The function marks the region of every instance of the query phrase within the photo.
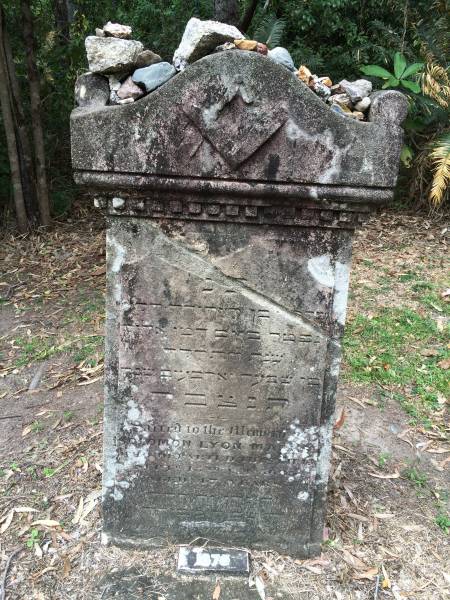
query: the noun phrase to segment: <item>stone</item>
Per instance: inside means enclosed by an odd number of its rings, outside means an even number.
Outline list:
[[[268,51],[267,57],[281,65],[282,65],[291,71],[295,71],[295,66],[292,58],[288,50],[282,47],[276,47],[273,49]]]
[[[107,105],[109,96],[109,89],[108,80],[104,77],[100,75],[89,73],[78,76],[75,85],[75,98],[76,102],[79,107],[94,106],[103,106]]]
[[[357,120],[362,121],[365,119],[365,116],[363,112],[357,111],[352,111],[347,115]]]
[[[117,92],[120,88],[122,84],[121,79],[121,78],[115,75],[108,75],[109,86],[110,90]]]
[[[343,93],[341,94],[335,94],[330,96],[327,100],[328,103],[333,104],[337,104],[341,106],[341,107],[345,107],[350,109],[352,107],[352,103],[348,94]]]
[[[256,51],[257,50],[258,42],[254,40],[242,39],[238,39],[233,42],[236,48],[240,49],[241,50],[252,51]]]
[[[313,76],[313,79],[311,83],[311,80],[309,86],[317,95],[326,100],[330,95],[331,93],[329,86],[328,86],[320,81],[319,78]]]
[[[132,81],[145,89],[146,92],[151,92],[165,83],[176,74],[176,69],[169,63],[165,62],[161,62],[144,68],[138,69],[132,74]]]
[[[267,45],[262,43],[258,42],[256,50],[259,54],[261,54],[265,56],[267,56],[268,52],[268,48]]]
[[[98,37],[105,37],[105,33],[104,33],[103,29],[99,28],[96,28],[95,31],[95,35]]]
[[[130,26],[122,25],[117,23],[113,23],[109,21],[103,28],[104,35],[124,39],[130,39],[132,34],[132,29]]]
[[[244,37],[236,27],[215,21],[203,21],[194,17],[188,21],[180,44],[174,54],[173,63],[177,71],[184,70],[187,65],[196,61],[214,51],[217,46],[226,42],[243,39]]]
[[[219,45],[215,48],[214,52],[219,52],[232,50],[236,50],[237,48],[233,42],[226,42],[223,44]]]
[[[232,51],[213,54],[193,64],[189,69],[173,78],[162,87],[157,94],[151,94],[127,108],[133,121],[119,130],[116,123],[118,111],[103,110],[94,114],[74,114],[71,121],[74,167],[79,171],[107,171],[114,168],[123,173],[190,177],[226,181],[231,187],[236,179],[258,181],[287,182],[300,185],[314,182],[321,185],[373,187],[375,181],[380,188],[391,188],[397,177],[397,153],[403,133],[399,124],[406,100],[402,93],[385,90],[373,108],[375,94],[371,94],[372,104],[364,134],[353,120],[339,118],[287,70],[255,52]],[[393,120],[396,126],[380,126],[379,121]],[[210,97],[211,112],[202,109]],[[381,164],[385,165],[374,173],[371,166]],[[112,159],[111,148],[116,150]],[[284,90],[281,98],[279,88]]]
[[[182,573],[196,574],[201,573],[248,574],[250,569],[248,552],[244,550],[222,548],[191,546],[181,546],[179,552],[177,570]]]
[[[375,119],[362,124],[336,113],[286,70],[255,52],[214,53],[195,63],[156,92],[120,109],[75,110],[71,117],[71,142],[75,182],[104,201],[101,209],[107,218],[107,279],[103,501],[103,540],[140,547],[171,543],[187,544],[195,538],[210,539],[218,546],[268,550],[303,558],[321,553],[336,393],[346,310],[353,232],[375,207],[391,201],[397,177],[403,134],[397,121],[408,102],[400,93],[373,96],[370,114]],[[245,598],[245,594],[224,595],[224,599]]]
[[[121,85],[117,92],[117,96],[121,99],[131,99],[135,100],[142,97],[144,93],[139,86],[138,86],[133,82],[132,77],[128,77]]]
[[[408,104],[405,100],[405,95],[396,90],[375,91],[371,96],[371,104],[369,110],[369,121],[380,124],[384,124],[385,127],[400,126],[406,118],[408,111]]]
[[[153,65],[162,62],[162,60],[160,56],[150,50],[145,50],[139,54],[136,59],[135,64],[135,68],[141,68]]]
[[[313,77],[311,72],[305,65],[301,65],[298,71],[297,75],[300,80],[304,83],[309,86],[309,84]]]
[[[319,77],[319,82],[325,85],[330,88],[333,86],[332,81],[328,76],[323,76],[325,77]]]
[[[121,39],[112,37],[107,37],[103,38],[95,36],[88,36],[85,41],[89,70],[94,73],[102,73],[106,74],[120,72],[133,69],[137,57],[143,49],[142,43],[138,41]]]
[[[119,102],[120,98],[118,96],[116,91],[114,90],[110,90],[109,100],[109,104],[111,105],[115,105],[119,104]]]
[[[361,79],[351,82],[344,79],[339,84],[343,91],[348,94],[351,100],[354,104],[360,101],[371,93],[372,89],[372,84],[369,80]]]
[[[365,97],[360,101],[355,104],[355,108],[356,110],[361,112],[365,112],[369,109],[371,102],[371,101],[370,97]]]
[[[126,104],[134,103],[135,99],[131,97],[127,97],[127,98],[117,100],[117,104],[121,105]]]

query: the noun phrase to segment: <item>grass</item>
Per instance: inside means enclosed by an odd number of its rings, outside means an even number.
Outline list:
[[[347,379],[355,382],[376,383],[395,392],[395,396],[409,413],[414,417],[425,411],[440,409],[440,400],[450,393],[448,372],[439,366],[439,362],[450,355],[448,344],[448,329],[440,331],[435,320],[424,311],[420,313],[408,308],[383,308],[375,315],[358,315],[348,324],[344,340],[344,350],[347,367],[346,374]],[[431,308],[438,309],[443,314],[449,310],[436,294],[426,294],[422,303]],[[428,355],[430,348],[436,355]]]

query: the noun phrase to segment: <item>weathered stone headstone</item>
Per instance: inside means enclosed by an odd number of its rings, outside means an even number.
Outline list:
[[[182,544],[201,536],[228,545],[272,549],[302,557],[319,552],[322,535],[335,397],[340,360],[353,232],[374,206],[389,201],[396,180],[406,103],[402,95],[392,91],[376,95],[370,122],[361,123],[336,114],[284,67],[255,53],[236,50],[204,57],[150,95],[129,106],[75,110],[72,116],[73,163],[76,181],[91,191],[107,217],[107,314],[104,495],[104,533],[111,541],[145,546],[169,539]]]

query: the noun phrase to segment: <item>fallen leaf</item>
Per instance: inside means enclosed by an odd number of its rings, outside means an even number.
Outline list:
[[[367,571],[368,566],[365,563],[345,549],[343,549],[342,552],[344,561],[356,570],[361,571]]]
[[[214,591],[213,590],[212,600],[219,600],[221,592],[221,588],[219,580],[216,584]]]
[[[421,350],[420,355],[427,357],[436,356],[439,354],[439,353],[437,349],[429,348],[430,349],[425,349]]]
[[[15,512],[14,509],[11,509],[7,515],[0,529],[0,533],[2,533],[3,534],[9,527],[10,526],[13,519],[14,513]]]
[[[60,522],[55,520],[49,519],[40,519],[42,520],[37,520],[31,523],[31,526],[38,526],[40,525],[46,527],[56,527],[60,526]]]
[[[336,430],[340,429],[344,423],[346,418],[345,408],[342,408],[340,416],[338,418],[335,423],[334,428]]]
[[[263,580],[258,574],[255,578],[255,585],[261,600],[266,600],[265,590],[265,586]]]
[[[378,576],[378,568],[374,567],[375,568],[371,568],[364,572],[360,573],[356,573],[353,577],[355,579],[365,579],[372,580],[377,574]]]
[[[81,518],[81,516],[83,512],[84,505],[84,501],[82,497],[81,497],[79,501],[78,506],[75,512],[74,516],[72,520],[72,524],[78,524]]]
[[[446,358],[448,359],[444,359],[438,362],[437,364],[440,368],[444,370],[448,370],[450,367],[450,358]]]
[[[400,478],[400,473],[397,472],[389,474],[384,474],[370,473],[369,471],[369,475],[370,475],[373,477],[381,479],[395,479]]]

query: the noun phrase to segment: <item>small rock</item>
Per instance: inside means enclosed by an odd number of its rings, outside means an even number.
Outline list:
[[[320,81],[320,79],[315,76],[313,76],[313,80],[309,85],[312,90],[319,96],[325,99],[327,99],[331,94],[330,88],[326,85]]]
[[[268,52],[268,48],[266,44],[258,42],[256,50],[258,54],[266,55],[267,57]]]
[[[234,43],[232,42],[224,42],[226,43],[217,46],[214,51],[215,53],[218,52],[233,50],[235,50],[237,49]]]
[[[353,82],[350,82],[346,80],[342,80],[339,84],[343,91],[349,95],[351,100],[354,104],[360,101],[371,93],[372,89],[372,83],[369,81],[364,79],[360,79]]]
[[[143,51],[143,46],[141,42],[132,40],[126,40],[118,38],[110,37],[103,38],[95,36],[88,36],[85,41],[87,55],[89,66],[89,70],[94,73],[103,73],[107,74],[130,70],[133,68],[138,55]]]
[[[234,44],[237,48],[241,50],[252,51],[256,51],[257,49],[258,42],[253,40],[241,39],[236,39],[235,41],[234,39]]]
[[[323,77],[319,77],[319,82],[325,85],[329,88],[331,88],[333,84],[332,85],[332,80],[327,76]]]
[[[174,53],[173,63],[177,71],[185,69],[188,64],[190,64],[212,52],[217,46],[224,43],[242,39],[244,37],[236,27],[215,21],[203,21],[194,17],[188,21],[179,46]]]
[[[108,76],[109,86],[110,90],[117,92],[120,88],[122,84],[120,78],[114,75],[110,75]]]
[[[349,109],[345,110],[342,106],[336,103],[333,103],[330,108],[331,108],[332,111],[345,116],[348,116],[351,112]]]
[[[332,85],[330,89],[331,89],[331,94],[338,94],[343,93],[343,91],[339,84],[334,84],[336,85]]]
[[[300,80],[308,86],[312,78],[312,74],[310,70],[305,65],[301,65],[298,70],[297,75]]]
[[[119,210],[125,207],[125,200],[122,198],[118,197],[114,197],[112,200],[112,205],[114,209]]]
[[[104,33],[103,29],[97,28],[95,30],[95,35],[98,37],[105,37],[105,33]]]
[[[126,98],[118,100],[117,104],[121,105],[125,104],[132,103],[135,101],[134,98],[129,97],[127,98]]]
[[[117,96],[122,100],[135,100],[142,97],[144,93],[139,86],[134,83],[131,76],[122,83],[120,87],[117,91]],[[122,104],[123,102],[118,101]]]
[[[268,51],[268,57],[274,61],[282,65],[291,71],[295,71],[295,66],[292,58],[288,50],[282,47],[277,47]]]
[[[348,116],[357,120],[362,121],[365,119],[365,116],[363,112],[357,111],[352,111]]]
[[[90,106],[105,106],[108,102],[110,90],[109,89],[108,80],[104,77],[97,74],[88,73],[79,76],[76,81],[75,88],[75,97],[77,105],[81,107]]]
[[[103,28],[105,35],[117,38],[126,39],[130,39],[132,34],[132,29],[130,26],[122,25],[117,23],[113,23],[109,21]]]
[[[136,59],[135,64],[136,68],[141,68],[153,65],[162,62],[162,60],[160,56],[150,50],[145,50],[139,54]]]
[[[162,62],[137,70],[133,73],[132,78],[133,82],[144,88],[146,92],[150,92],[161,86],[176,74],[176,69],[169,63],[165,62]]]
[[[117,95],[117,93],[115,90],[111,90],[110,92],[109,99],[109,103],[110,105],[114,105],[118,104],[120,99]]]
[[[341,94],[335,94],[330,96],[327,101],[332,104],[337,104],[343,107],[351,108],[352,104],[350,98],[347,94],[343,93]]]
[[[355,104],[355,109],[358,111],[363,112],[367,111],[370,106],[371,102],[371,101],[370,97],[365,97],[360,101]]]

